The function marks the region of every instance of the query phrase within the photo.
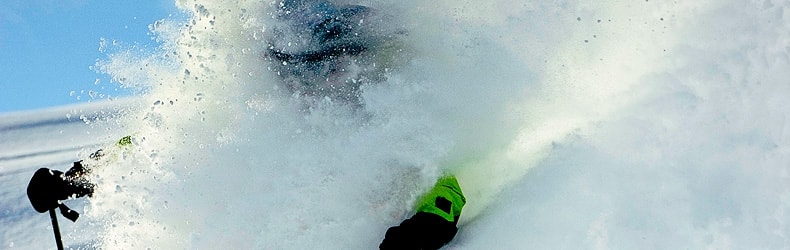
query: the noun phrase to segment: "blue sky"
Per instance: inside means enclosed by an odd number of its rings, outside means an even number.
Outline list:
[[[47,1],[43,0],[2,0],[0,6],[0,113],[44,108],[89,101],[88,91],[92,90],[112,96],[129,95],[128,91],[119,90],[116,84],[110,82],[108,77],[91,69],[97,60],[106,58],[108,52],[99,52],[100,41],[104,39],[109,43],[116,41],[123,46],[133,46],[146,47],[156,46],[147,26],[157,20],[179,13],[172,0],[138,0],[134,1],[78,0]]]

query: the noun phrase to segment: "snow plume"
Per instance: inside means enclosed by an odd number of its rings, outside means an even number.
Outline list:
[[[364,78],[354,102],[296,91],[286,85],[271,56],[270,39],[280,1],[186,1],[176,2],[189,16],[184,20],[167,19],[150,25],[163,45],[157,51],[116,53],[100,66],[120,83],[141,90],[134,113],[116,121],[134,137],[134,147],[116,152],[123,161],[96,173],[100,186],[85,216],[100,230],[96,245],[102,248],[374,249],[388,228],[410,215],[412,202],[442,174],[455,173],[468,199],[458,237],[450,248],[591,248],[780,248],[787,245],[788,211],[786,109],[781,109],[788,84],[787,3],[779,1],[756,3],[717,1],[672,2],[654,1],[490,1],[483,4],[470,1],[353,1],[381,12],[391,26],[371,32],[397,31],[397,47],[366,52],[376,60],[351,61],[340,71],[374,67],[373,62],[398,62],[379,69],[376,81]],[[332,2],[340,7],[350,1]],[[315,77],[315,81],[337,80]]]
[[[303,95],[284,86],[269,57],[269,30],[278,23],[272,16],[280,2],[238,1],[207,3],[184,1],[178,5],[191,16],[186,21],[164,20],[151,25],[164,45],[149,55],[117,53],[101,66],[123,85],[139,88],[142,97],[135,114],[119,122],[128,127],[134,139],[135,149],[121,153],[127,161],[101,171],[102,190],[98,192],[89,213],[106,230],[99,243],[105,248],[160,246],[177,248],[187,246],[255,248],[309,248],[320,243],[331,248],[370,248],[376,246],[387,227],[410,215],[413,200],[440,175],[508,143],[524,121],[519,106],[532,73],[520,70],[526,66],[480,27],[467,28],[448,15],[435,15],[437,10],[452,7],[445,4],[429,4],[416,8],[404,3],[359,3],[379,11],[396,29],[383,27],[375,32],[398,30],[399,48],[377,55],[376,62],[401,62],[385,70],[384,80],[365,83],[359,93],[360,103]],[[437,17],[422,25],[425,20],[407,19],[433,15]]]

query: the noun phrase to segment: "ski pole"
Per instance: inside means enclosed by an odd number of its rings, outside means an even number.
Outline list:
[[[49,210],[49,212],[51,219],[53,227],[56,242],[58,250],[62,250],[64,249],[60,234],[59,229],[57,218],[54,207],[53,209]]]

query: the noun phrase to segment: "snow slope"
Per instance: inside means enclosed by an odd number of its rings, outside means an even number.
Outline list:
[[[156,51],[119,50],[100,66],[124,86],[140,89],[138,98],[124,102],[122,112],[86,126],[63,119],[68,109],[5,115],[2,121],[3,225],[3,248],[38,248],[53,243],[46,216],[32,213],[21,190],[36,167],[61,167],[124,134],[133,134],[135,149],[118,153],[119,161],[97,171],[97,195],[80,206],[84,216],[75,225],[63,227],[66,242],[76,247],[115,249],[143,248],[320,249],[375,249],[386,229],[408,216],[413,199],[444,172],[456,173],[468,199],[458,236],[446,249],[784,249],[790,247],[790,144],[787,95],[790,91],[790,1],[523,1],[500,0],[482,4],[468,1],[364,1],[366,5],[394,14],[392,23],[408,30],[402,54],[389,55],[409,62],[392,70],[385,82],[363,87],[361,107],[326,100],[308,101],[281,88],[262,56],[270,4],[256,1],[178,1],[179,6],[194,16],[189,20],[164,20],[151,26],[164,45]],[[71,112],[73,118],[94,112]]]

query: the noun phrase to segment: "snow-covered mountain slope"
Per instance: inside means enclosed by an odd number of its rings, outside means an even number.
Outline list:
[[[268,42],[273,5],[252,1],[178,1],[190,20],[164,20],[151,26],[163,45],[154,51],[120,50],[100,67],[125,86],[144,90],[117,109],[102,104],[74,112],[69,108],[3,116],[0,121],[2,194],[3,248],[44,248],[54,244],[48,218],[32,211],[22,190],[36,167],[61,168],[124,135],[132,135],[134,148],[118,153],[118,160],[96,171],[97,192],[93,198],[75,202],[83,217],[74,224],[62,220],[65,241],[69,246],[110,249],[148,248],[157,249],[375,249],[386,229],[408,216],[415,198],[443,173],[455,173],[468,199],[457,237],[446,249],[782,249],[790,247],[790,130],[788,100],[790,72],[790,4],[786,1],[501,1],[481,3],[469,1],[371,1],[360,3],[383,12],[397,28],[380,31],[398,36],[396,43],[378,48],[382,53],[360,61],[332,60],[350,72],[379,77],[361,84],[352,103],[332,99],[333,95],[293,92],[273,63]],[[359,71],[381,59],[393,68]],[[91,126],[76,121],[84,114]],[[101,115],[95,109],[119,110]]]

